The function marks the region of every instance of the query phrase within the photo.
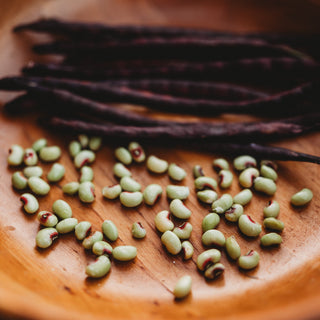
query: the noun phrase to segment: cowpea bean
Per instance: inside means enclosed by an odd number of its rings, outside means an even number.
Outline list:
[[[131,153],[127,149],[123,147],[120,147],[115,150],[115,156],[117,160],[126,165],[130,165],[132,162],[132,158]]]
[[[264,165],[262,165],[260,169],[260,173],[262,177],[268,178],[274,181],[276,181],[278,178],[278,176],[275,170],[268,166]]]
[[[247,236],[252,237],[256,237],[261,233],[262,229],[261,230],[261,225],[255,221],[248,215],[242,215],[240,217],[239,216],[238,225],[242,233]]]
[[[143,200],[143,196],[141,192],[131,192],[125,191],[120,193],[120,203],[124,206],[130,208],[139,206],[142,202]]]
[[[33,176],[37,177],[41,177],[43,173],[43,169],[39,166],[29,166],[25,168],[24,167],[23,173],[25,176],[25,177],[29,178]]]
[[[236,222],[238,221],[240,216],[243,214],[244,210],[243,211],[243,206],[239,204],[233,204],[229,209],[224,212],[226,220],[230,221],[231,222]]]
[[[245,270],[249,270],[254,268],[258,265],[259,261],[260,258],[258,253],[256,251],[252,250],[250,250],[247,254],[239,257],[238,262],[238,266],[243,269]]]
[[[270,200],[268,203],[268,205],[263,209],[264,217],[266,218],[271,217],[275,218],[279,215],[280,207],[279,203],[278,202],[274,200]]]
[[[165,231],[161,237],[161,241],[163,245],[164,245],[168,252],[172,254],[172,255],[176,255],[181,251],[182,247],[181,242],[179,238],[176,234],[171,231]]]
[[[171,220],[169,211],[165,210],[163,210],[158,213],[155,218],[155,223],[156,229],[160,232],[164,233],[166,231],[172,231],[174,228],[174,224]]]
[[[59,199],[53,203],[52,208],[53,213],[54,213],[61,219],[71,218],[72,216],[72,210],[70,206],[66,201]]]
[[[49,182],[57,182],[61,180],[64,177],[65,173],[65,169],[63,165],[59,163],[54,163],[51,168],[47,175],[47,178]]]
[[[147,162],[146,165],[148,170],[154,173],[160,174],[166,172],[168,168],[168,162],[153,155],[152,155],[147,158]]]
[[[33,192],[38,195],[43,196],[48,194],[50,190],[50,188],[49,184],[42,179],[38,177],[30,177],[28,180],[28,185],[29,187],[32,191]]]
[[[33,214],[39,209],[39,205],[38,201],[32,194],[28,193],[25,193],[20,196],[20,201],[22,201],[23,205],[23,207],[26,213]]]
[[[233,203],[233,199],[231,195],[229,194],[223,194],[221,197],[212,203],[212,211],[215,213],[221,214],[223,213],[231,207]]]
[[[25,151],[23,160],[25,165],[28,166],[33,166],[37,164],[38,162],[38,157],[36,152],[31,148],[27,148]]]
[[[100,137],[94,136],[96,137],[91,137],[89,140],[89,145],[88,145],[90,150],[94,151],[98,151],[100,149],[102,142],[102,138]]]
[[[256,178],[259,177],[260,173],[259,172],[256,168],[248,168],[244,170],[243,170],[239,176],[239,182],[242,187],[247,188],[251,188],[253,185]]]
[[[60,147],[56,146],[50,146],[48,147],[44,147],[40,150],[39,155],[40,159],[45,162],[52,162],[56,161],[60,158],[61,154],[61,150]]]
[[[90,235],[92,227],[91,223],[87,221],[80,221],[75,227],[75,235],[78,240],[83,240]]]
[[[158,184],[150,184],[144,189],[143,193],[143,197],[144,201],[146,204],[151,206],[155,204],[157,200],[161,197],[163,190],[162,192],[162,187]]]
[[[79,134],[78,136],[78,140],[82,148],[84,148],[88,147],[89,141],[89,137],[85,134]]]
[[[196,178],[194,182],[195,188],[198,190],[202,190],[206,188],[214,190],[217,188],[217,184],[216,180],[210,177],[205,176],[201,176],[201,177]]]
[[[79,189],[79,185],[81,185],[77,182],[71,182],[66,184],[62,187],[63,194],[64,193],[69,195],[73,195],[77,193]]]
[[[94,233],[90,235],[83,239],[82,244],[82,246],[86,249],[92,249],[93,246],[95,242],[104,240],[103,239],[103,235],[102,232],[98,231],[95,231]]]
[[[204,172],[201,166],[199,165],[195,165],[193,168],[193,176],[195,179],[202,176],[205,176]]]
[[[172,185],[168,185],[166,188],[166,193],[168,198],[171,199],[177,199],[184,200],[188,198],[190,192],[188,186],[182,186]]]
[[[224,188],[229,188],[231,186],[233,179],[233,175],[231,171],[227,170],[221,170],[219,173],[219,185],[220,187],[226,189]]]
[[[102,190],[102,195],[106,198],[111,200],[115,199],[119,196],[122,191],[120,184],[114,184],[116,185],[108,186],[104,187]]]
[[[249,189],[244,189],[241,191],[233,197],[233,200],[234,204],[239,204],[243,206],[244,206],[250,202],[253,196],[252,191]]]
[[[82,166],[80,170],[80,180],[79,178],[80,183],[88,181],[92,181],[94,177],[94,173],[92,168],[88,166]]]
[[[255,190],[263,193],[270,196],[274,195],[277,189],[276,185],[274,181],[268,178],[261,177],[257,177],[254,181],[254,188]]]
[[[42,229],[37,233],[36,238],[36,243],[37,247],[45,249],[52,245],[53,241],[57,238],[58,238],[58,233],[56,229],[54,228],[48,227],[50,228],[46,228]]]
[[[105,236],[108,240],[112,241],[112,242],[117,240],[118,238],[118,230],[115,224],[110,220],[105,220],[102,224],[102,231]]]
[[[108,257],[104,255],[100,255],[96,260],[96,261],[90,264],[86,267],[86,275],[87,273],[88,277],[95,278],[100,278],[106,275],[110,271],[111,267],[111,263]]]
[[[221,231],[214,229],[209,229],[211,230],[207,230],[202,236],[202,244],[205,246],[216,246],[223,247],[225,244],[225,237]]]
[[[177,227],[174,228],[173,232],[182,240],[186,240],[190,238],[193,227],[192,227],[191,223],[187,222],[185,222],[183,223]]]
[[[184,298],[188,295],[189,295],[191,290],[192,284],[192,279],[189,275],[185,275],[179,279],[175,285],[173,292],[173,296],[174,294],[175,298],[180,299]]]
[[[229,164],[227,160],[222,158],[220,158],[213,160],[213,164],[212,162],[213,167],[216,172],[220,172],[222,170],[229,170]]]
[[[67,218],[65,219],[60,221],[56,226],[56,230],[61,234],[70,233],[68,232],[74,231],[75,227],[78,223],[78,220],[75,218]]]
[[[276,164],[274,161],[268,160],[262,160],[260,163],[260,167],[262,167],[264,165],[269,167],[276,171],[278,168],[277,162]]]
[[[144,161],[145,161],[145,153],[143,149],[139,143],[135,142],[131,142],[128,147],[128,149],[130,152],[132,157],[135,162],[140,163]]]
[[[231,259],[236,260],[241,256],[241,250],[239,245],[234,236],[232,235],[226,239],[225,245],[226,251],[228,255]]]
[[[95,199],[95,188],[93,183],[89,181],[84,182],[80,183],[78,191],[78,195],[81,202],[86,203],[92,203]]]
[[[127,176],[120,179],[120,185],[122,189],[122,190],[132,192],[140,191],[141,189],[141,185],[137,181],[130,177]]]
[[[188,240],[184,240],[186,241],[183,241],[181,245],[182,245],[183,259],[186,260],[191,259],[193,255],[194,251],[194,248],[192,244]]]
[[[204,275],[206,279],[210,279],[211,280],[215,279],[221,275],[224,271],[225,270],[225,266],[221,263],[217,263],[210,266],[205,270]]]
[[[262,246],[266,247],[271,246],[278,245],[282,243],[282,238],[279,234],[272,232],[273,233],[268,233],[261,237],[260,242]]]
[[[137,255],[137,248],[133,246],[127,245],[123,245],[125,246],[118,246],[113,249],[112,254],[114,259],[121,261],[129,261],[134,259]]]
[[[104,255],[111,255],[113,250],[112,246],[107,242],[102,240],[103,241],[98,241],[94,243],[92,247],[92,251],[95,255],[99,256]]]
[[[197,266],[200,271],[204,271],[206,269],[211,265],[216,263],[220,261],[221,256],[221,252],[219,250],[215,249],[211,249],[204,251],[198,255],[197,260]]]
[[[256,161],[253,157],[247,155],[243,155],[235,158],[233,162],[233,165],[236,170],[241,171],[247,168],[251,167],[255,167],[257,166],[257,162]]]
[[[113,168],[113,172],[116,177],[121,178],[126,176],[130,176],[132,175],[130,170],[127,168],[121,163],[116,163]]]
[[[79,169],[85,165],[90,164],[95,161],[95,153],[90,150],[81,150],[74,158],[74,164],[77,169]]]
[[[58,222],[58,218],[53,213],[46,211],[40,211],[37,216],[37,218],[40,224],[46,227],[54,227],[56,226]]]
[[[146,235],[146,231],[145,229],[140,222],[134,222],[131,229],[132,235],[133,237],[137,239],[141,239],[145,237]]]
[[[187,175],[185,170],[174,163],[171,163],[168,168],[168,174],[170,178],[176,181],[182,181],[186,176]]]
[[[310,202],[312,200],[313,196],[313,194],[311,190],[307,188],[303,188],[303,189],[296,193],[291,197],[291,204],[295,206],[303,206]]]
[[[42,148],[47,146],[47,140],[45,138],[41,138],[37,140],[32,144],[32,149],[36,152],[40,152],[40,151]]]
[[[22,164],[24,156],[24,150],[20,145],[14,144],[10,147],[9,152],[9,154],[7,158],[7,163],[11,166],[18,166]]]
[[[220,218],[218,214],[214,213],[210,213],[204,217],[202,221],[202,228],[203,232],[205,232],[211,229],[213,229],[217,227],[220,222]]]
[[[179,199],[175,199],[173,200],[172,200],[169,206],[170,210],[171,213],[176,217],[180,219],[188,219],[191,215],[191,210],[185,206],[183,202]]]
[[[15,189],[20,190],[26,189],[28,184],[28,182],[27,178],[23,175],[21,171],[18,171],[13,173],[11,179],[12,185]]]
[[[284,223],[281,221],[273,217],[268,217],[270,218],[265,218],[263,223],[265,228],[276,231],[283,231],[284,227]]]
[[[207,190],[202,190],[197,192],[197,196],[198,200],[202,202],[207,204],[211,204],[216,200],[218,199],[218,195],[215,191],[206,189]]]
[[[80,152],[82,148],[81,144],[80,143],[80,142],[74,140],[69,143],[69,153],[72,158],[75,158]]]

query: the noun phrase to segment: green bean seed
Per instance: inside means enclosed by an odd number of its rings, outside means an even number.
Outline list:
[[[96,278],[100,278],[106,275],[110,271],[111,267],[111,263],[108,257],[104,255],[102,255],[98,257],[96,261],[90,264],[86,267],[86,274],[89,276],[87,277]]]
[[[120,184],[114,184],[116,185],[108,186],[104,187],[102,190],[102,195],[106,198],[112,200],[118,198],[121,192],[122,192],[122,188],[121,188]]]
[[[186,176],[187,175],[185,170],[174,163],[171,163],[168,168],[168,174],[170,178],[176,181],[182,181]]]
[[[275,170],[268,166],[264,165],[262,165],[260,169],[260,173],[262,177],[268,178],[274,181],[276,181],[278,178],[278,176]]]
[[[265,218],[263,223],[265,228],[276,231],[283,231],[284,227],[284,223],[281,221],[273,217],[268,217],[270,218]]]
[[[195,165],[193,168],[193,176],[195,179],[202,176],[206,176],[205,175],[201,166],[199,165]]]
[[[229,194],[223,194],[221,197],[212,203],[212,211],[215,213],[221,214],[228,210],[232,206],[233,202],[233,199],[231,195]]]
[[[45,138],[41,138],[37,140],[32,144],[32,149],[36,152],[40,152],[41,149],[47,146],[47,140]]]
[[[56,161],[60,158],[61,154],[61,150],[60,147],[56,146],[51,146],[49,147],[44,147],[40,150],[39,155],[40,159],[45,162],[52,162]]]
[[[146,235],[146,231],[145,229],[140,222],[137,222],[133,223],[131,231],[132,232],[132,236],[137,239],[141,239],[145,237]]]
[[[313,196],[313,194],[311,190],[307,188],[305,188],[295,194],[291,197],[291,204],[295,206],[303,206],[310,202],[312,200]]]
[[[92,181],[94,177],[94,173],[92,168],[88,166],[82,166],[80,170],[80,180],[79,178],[80,183],[88,181]]]
[[[182,240],[186,240],[190,238],[193,227],[192,226],[189,222],[185,222],[183,223],[177,227],[174,228],[173,232]]]
[[[127,168],[121,163],[116,163],[113,168],[113,172],[116,177],[121,178],[127,176],[131,176],[131,171]]]
[[[80,221],[75,227],[75,235],[78,240],[83,240],[90,235],[92,227],[91,223],[87,221]]]
[[[261,177],[257,177],[254,181],[254,189],[267,195],[271,196],[275,194],[277,188],[275,182],[272,180],[268,178]]]
[[[191,210],[185,206],[183,202],[179,199],[175,199],[171,201],[169,208],[170,208],[170,212],[176,217],[180,219],[188,219],[191,215]]]
[[[197,266],[200,271],[203,271],[213,264],[214,264],[220,261],[221,256],[221,252],[219,250],[215,249],[211,249],[207,250],[198,255],[197,260]]]
[[[28,182],[27,178],[23,175],[21,171],[16,171],[18,172],[14,172],[11,179],[12,185],[15,189],[19,190],[23,190],[27,188]]]
[[[243,170],[239,176],[239,182],[242,187],[247,188],[251,188],[253,185],[256,178],[259,177],[260,173],[259,172],[256,168],[248,168],[244,170]]]
[[[227,170],[221,170],[219,173],[219,185],[220,187],[226,189],[224,188],[229,188],[231,186],[233,179],[233,175],[231,171]]]
[[[89,149],[93,151],[98,151],[100,149],[102,142],[102,138],[100,137],[91,137],[89,140]]]
[[[129,261],[134,259],[137,255],[137,251],[136,247],[128,245],[123,245],[125,246],[118,246],[114,248],[112,254],[114,259],[121,261]]]
[[[72,210],[69,204],[63,200],[59,199],[53,203],[52,208],[53,213],[54,213],[61,219],[71,218],[72,216]]]
[[[85,165],[90,164],[95,161],[95,153],[90,150],[81,150],[74,158],[74,164],[77,169],[79,169]]]
[[[80,142],[74,140],[69,143],[69,153],[72,158],[75,158],[80,152],[82,148],[81,144],[80,143]]]
[[[128,149],[130,152],[132,157],[135,162],[140,163],[144,161],[145,161],[146,156],[144,151],[140,144],[136,142],[131,142],[128,147]]]
[[[137,181],[130,177],[126,176],[126,177],[121,178],[120,183],[120,187],[121,185],[122,190],[132,192],[140,191],[141,190],[141,186]]]
[[[82,246],[86,249],[92,249],[93,246],[95,242],[104,240],[103,239],[103,235],[102,232],[98,231],[95,231],[94,233],[90,235],[83,239],[82,244]]]
[[[239,216],[238,225],[242,233],[247,236],[252,237],[256,237],[261,233],[262,229],[261,230],[261,225],[255,221],[248,215],[242,215],[240,217]]]
[[[24,154],[25,154],[24,150],[20,145],[14,144],[10,147],[9,152],[9,154],[7,158],[7,163],[11,166],[18,166],[22,164],[24,158]]]
[[[148,157],[146,165],[148,170],[154,173],[160,174],[166,172],[168,168],[168,162],[153,155],[152,155]]]
[[[108,240],[112,241],[112,242],[117,240],[118,238],[118,230],[114,223],[110,220],[105,220],[102,224],[102,231],[105,236]]]
[[[66,184],[62,187],[63,194],[64,193],[70,195],[74,195],[78,192],[79,188],[79,185],[81,185],[77,182],[71,182]]]
[[[207,189],[206,190],[202,190],[197,192],[197,196],[198,200],[202,202],[207,204],[211,204],[216,200],[218,199],[218,195],[215,191]]]
[[[108,242],[104,241],[98,241],[94,243],[92,247],[92,251],[95,255],[99,256],[104,255],[108,255],[109,257],[112,253],[113,249],[111,245]]]
[[[41,196],[49,194],[50,188],[49,184],[42,179],[38,177],[30,177],[28,180],[28,185],[31,190],[36,194]]]
[[[217,263],[210,266],[205,270],[204,275],[206,279],[210,279],[211,280],[215,279],[221,275],[224,271],[225,270],[225,266],[221,263]]]
[[[213,160],[213,164],[212,162],[213,167],[216,172],[220,172],[222,170],[229,170],[229,164],[227,160],[222,158],[220,158]]]
[[[225,216],[226,220],[227,220],[231,222],[237,222],[242,214],[243,214],[244,210],[242,205],[240,204],[234,204],[226,211],[224,212]]]
[[[246,255],[242,256],[239,257],[238,262],[238,266],[243,269],[248,270],[255,268],[258,264],[260,259],[259,255],[256,251],[252,250],[250,250]]]
[[[45,229],[41,229],[37,234],[36,239],[36,245],[40,248],[47,248],[52,245],[53,241],[57,238],[58,238],[58,233],[56,229],[54,228],[43,228]]]
[[[53,213],[46,211],[40,211],[37,216],[37,218],[40,224],[46,227],[54,227],[56,226],[58,222],[58,218]]]
[[[191,259],[193,255],[194,251],[194,248],[192,244],[188,240],[184,240],[186,241],[183,241],[181,245],[182,245],[183,259],[186,260]]]
[[[24,167],[23,173],[25,176],[25,177],[29,178],[34,176],[37,177],[41,177],[43,173],[43,169],[39,166],[29,166],[25,168]]]
[[[209,229],[211,230],[207,230],[202,236],[202,244],[205,246],[216,246],[223,247],[225,244],[225,237],[221,231],[214,229]]]
[[[244,189],[241,191],[233,197],[233,201],[235,204],[239,204],[243,206],[244,206],[250,202],[253,196],[252,191],[249,189]]]
[[[127,149],[123,147],[120,147],[115,150],[115,156],[117,160],[126,165],[128,165],[132,163],[132,158],[131,154]]]
[[[146,204],[151,206],[155,204],[157,200],[161,197],[163,190],[162,192],[162,187],[158,184],[150,184],[144,189],[143,193],[143,197],[144,201]]]
[[[235,158],[233,162],[233,165],[236,170],[241,171],[247,168],[251,167],[255,167],[257,166],[257,162],[256,161],[253,157],[247,155],[243,155]]]
[[[33,166],[37,164],[38,162],[38,157],[36,152],[31,148],[27,148],[25,151],[23,160],[25,165],[28,166]]]
[[[217,188],[217,184],[216,180],[210,177],[205,176],[201,176],[201,177],[196,178],[194,182],[195,188],[198,190],[202,190],[207,188],[210,189],[214,190]]]
[[[271,217],[275,218],[279,215],[280,207],[279,203],[278,202],[274,200],[270,200],[268,203],[268,205],[263,209],[264,217],[269,218],[267,217]]]
[[[278,245],[282,243],[282,238],[279,234],[272,232],[273,233],[268,233],[261,237],[260,242],[262,246],[266,247],[271,246]]]
[[[171,199],[177,199],[184,200],[188,198],[190,191],[189,192],[189,187],[185,186],[169,185],[166,188],[166,193],[168,198]]]
[[[57,182],[61,180],[64,177],[65,173],[65,169],[63,165],[59,163],[54,163],[51,168],[47,175],[47,178],[49,182]]]
[[[78,220],[75,218],[67,218],[65,219],[60,221],[56,226],[56,230],[61,234],[69,233],[70,232],[74,231],[75,227],[78,223]]]
[[[225,244],[226,251],[228,255],[231,259],[236,260],[241,256],[241,250],[239,245],[234,236],[231,236],[227,238]]]
[[[260,167],[262,167],[264,165],[269,167],[276,171],[278,168],[277,162],[276,164],[274,161],[268,160],[262,160],[260,163]]]
[[[171,221],[170,216],[171,216],[168,210],[163,210],[156,215],[155,220],[155,225],[157,230],[163,233],[166,231],[172,231],[174,228],[174,223]]]
[[[20,196],[20,201],[22,201],[23,205],[23,207],[26,213],[33,214],[39,209],[39,205],[38,201],[32,194],[28,193],[25,193]]]
[[[120,193],[120,203],[124,206],[130,208],[139,206],[142,203],[143,199],[143,194],[140,192],[131,192],[125,191]]]
[[[188,295],[190,294],[191,290],[192,283],[192,279],[189,275],[185,275],[179,279],[175,285],[173,292],[173,296],[174,294],[175,298],[180,299],[184,298]]]
[[[161,241],[163,245],[164,245],[168,252],[172,254],[172,255],[176,255],[181,251],[182,247],[181,242],[179,238],[176,234],[171,231],[165,231],[161,237]]]
[[[92,203],[95,199],[95,188],[92,182],[88,181],[80,183],[78,191],[78,195],[81,202],[86,203]]]
[[[213,229],[217,227],[220,222],[220,218],[218,214],[214,213],[210,213],[204,217],[202,221],[202,228],[203,232],[205,232],[211,229]]]
[[[78,140],[81,145],[82,148],[84,148],[88,147],[89,141],[89,137],[85,134],[79,134],[78,136]]]

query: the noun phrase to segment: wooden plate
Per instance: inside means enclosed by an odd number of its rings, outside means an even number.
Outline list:
[[[83,205],[77,198],[64,196],[60,188],[64,183],[79,179],[67,152],[67,146],[72,137],[61,135],[57,132],[49,132],[37,125],[34,117],[10,118],[0,114],[1,175],[0,230],[0,317],[19,319],[161,319],[318,319],[320,315],[320,263],[319,166],[305,163],[279,162],[278,191],[274,197],[281,205],[280,219],[286,224],[281,247],[264,250],[260,248],[258,240],[243,239],[236,226],[222,220],[218,228],[227,236],[235,235],[241,246],[243,255],[250,249],[257,249],[261,256],[261,262],[255,270],[243,272],[223,254],[222,261],[226,267],[225,275],[214,281],[208,283],[196,269],[195,258],[203,249],[200,240],[202,218],[211,210],[197,202],[193,188],[192,167],[196,164],[201,164],[207,174],[216,177],[211,164],[216,155],[196,152],[192,150],[175,150],[154,145],[145,147],[148,154],[154,154],[180,165],[188,172],[188,176],[183,183],[191,188],[191,195],[185,204],[193,211],[190,221],[194,228],[191,239],[195,247],[195,257],[186,263],[181,256],[168,255],[160,243],[160,236],[155,230],[153,221],[156,213],[169,207],[165,195],[153,208],[142,205],[135,209],[123,209],[118,201],[107,201],[102,198],[101,187],[117,182],[111,171],[114,163],[113,145],[107,143],[97,154],[97,159],[93,166],[95,172],[96,200],[92,205]],[[32,57],[29,47],[34,38],[29,35],[13,35],[9,32],[14,24],[39,17],[57,15],[61,17],[117,23],[134,23],[175,25],[246,31],[259,30],[305,31],[319,30],[319,8],[315,2],[279,1],[272,6],[266,0],[255,3],[248,1],[230,1],[227,6],[224,1],[159,1],[75,1],[71,4],[64,1],[13,1],[1,3],[0,22],[0,75],[16,74],[23,63]],[[138,248],[138,257],[131,263],[112,263],[112,272],[101,280],[88,280],[84,272],[86,264],[95,258],[83,249],[73,235],[62,235],[48,251],[35,248],[35,238],[39,225],[35,216],[26,215],[21,208],[19,193],[11,188],[11,174],[15,171],[6,164],[7,150],[14,142],[28,148],[39,137],[46,137],[51,145],[59,145],[65,150],[60,161],[67,169],[66,177],[59,183],[53,186],[49,195],[40,199],[40,210],[50,210],[53,201],[60,198],[70,202],[76,219],[91,221],[96,230],[100,229],[103,219],[113,219],[120,231],[120,237],[113,245],[132,244]],[[278,142],[277,145],[316,155],[320,154],[320,134],[311,134],[300,138]],[[184,274],[191,274],[193,281],[192,294],[183,301],[175,301],[171,292],[177,279]],[[166,175],[155,176],[148,173],[143,165],[131,165],[133,176],[144,186],[155,181],[165,187],[171,182]],[[314,198],[308,206],[300,209],[293,208],[289,203],[291,195],[305,186],[313,190]],[[256,195],[245,211],[261,223],[263,219],[261,211],[271,197]],[[131,224],[136,221],[141,221],[147,231],[146,239],[138,241],[131,237]],[[235,195],[240,189],[236,178],[228,193]],[[2,101],[6,101],[11,95],[0,94]],[[50,164],[42,164],[46,174],[49,170]],[[228,121],[235,121],[236,117],[223,117]],[[221,195],[225,190],[218,190]]]

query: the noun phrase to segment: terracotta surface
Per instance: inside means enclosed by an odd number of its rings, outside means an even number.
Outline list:
[[[281,205],[280,219],[286,224],[281,247],[264,250],[260,248],[258,240],[249,240],[242,237],[236,227],[222,220],[218,228],[227,236],[235,235],[241,246],[243,255],[250,249],[257,249],[262,257],[259,267],[249,272],[240,272],[234,262],[227,259],[223,252],[222,261],[226,267],[225,275],[212,282],[206,282],[195,266],[195,258],[203,249],[200,240],[202,218],[209,212],[209,208],[199,204],[195,196],[191,171],[194,164],[201,164],[207,174],[217,177],[210,164],[216,155],[188,151],[167,149],[156,145],[146,147],[147,154],[155,154],[180,165],[189,173],[184,183],[191,188],[191,194],[186,203],[193,212],[190,221],[194,228],[191,239],[195,247],[195,255],[191,261],[184,262],[181,256],[172,256],[166,253],[160,242],[160,235],[155,231],[153,221],[156,213],[169,207],[165,196],[153,207],[141,206],[135,209],[123,209],[118,201],[102,200],[101,187],[117,182],[112,173],[113,158],[113,147],[107,143],[97,154],[97,159],[93,166],[95,172],[96,200],[92,205],[84,205],[75,197],[67,197],[62,194],[61,187],[64,183],[79,179],[67,152],[67,144],[71,138],[48,132],[38,126],[34,118],[7,118],[1,114],[0,119],[0,173],[1,177],[0,190],[0,317],[19,319],[148,319],[293,319],[320,319],[320,250],[319,179],[320,167],[312,164],[279,162],[278,191],[274,197]],[[11,27],[19,22],[31,20],[41,16],[57,16],[116,23],[135,23],[186,26],[245,31],[262,30],[299,31],[309,32],[320,29],[319,15],[320,9],[316,1],[240,1],[153,1],[88,1],[78,0],[66,5],[66,1],[0,1],[0,76],[17,73],[22,64],[32,57],[29,49],[33,38],[29,35],[14,36],[10,33]],[[40,199],[40,210],[49,210],[54,200],[61,198],[71,203],[75,218],[91,221],[95,229],[99,229],[103,220],[112,219],[119,228],[120,237],[113,245],[132,244],[138,248],[138,257],[131,263],[117,263],[113,261],[111,273],[101,280],[90,280],[85,277],[85,266],[95,258],[91,254],[84,251],[73,235],[62,235],[49,250],[39,250],[35,248],[35,236],[39,228],[36,217],[27,215],[22,211],[18,193],[11,188],[11,175],[15,170],[8,167],[6,161],[8,147],[15,142],[27,148],[39,137],[46,137],[51,145],[58,144],[65,151],[60,161],[68,169],[65,178],[53,187],[49,195]],[[275,144],[320,156],[320,134],[313,134],[293,140],[282,141]],[[190,274],[193,279],[192,295],[182,301],[174,301],[171,291],[176,281],[183,274]],[[153,182],[159,183],[164,187],[171,182],[167,175],[154,176],[148,173],[143,165],[131,165],[133,176],[144,186]],[[303,209],[295,209],[288,203],[291,195],[305,186],[313,190],[315,199]],[[262,210],[270,198],[257,194],[245,210],[261,223],[263,219]],[[141,221],[147,231],[146,239],[139,241],[133,239],[130,232],[131,226],[134,221]],[[234,196],[240,189],[236,178],[229,192]],[[10,95],[1,94],[1,101],[7,100]],[[46,174],[51,166],[42,164]],[[227,120],[233,121],[238,118],[225,116]],[[226,191],[218,190],[219,195]]]

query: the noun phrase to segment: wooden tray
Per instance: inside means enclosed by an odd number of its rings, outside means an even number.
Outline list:
[[[191,195],[186,203],[193,212],[190,220],[194,228],[191,239],[195,247],[195,257],[191,261],[184,262],[181,256],[172,256],[166,253],[161,244],[159,235],[155,230],[153,221],[156,213],[169,207],[165,195],[153,208],[142,205],[135,209],[123,209],[118,201],[107,201],[102,198],[101,187],[117,182],[111,171],[114,163],[113,146],[106,144],[97,154],[97,159],[93,166],[95,172],[96,200],[92,205],[84,205],[75,197],[67,197],[62,194],[61,187],[64,183],[79,179],[67,152],[67,146],[71,138],[47,131],[37,125],[34,118],[9,118],[1,114],[0,119],[1,174],[0,231],[0,317],[15,319],[163,319],[318,319],[320,315],[320,250],[319,179],[320,167],[312,164],[279,162],[278,191],[274,197],[281,205],[280,219],[286,224],[281,247],[268,250],[261,249],[258,240],[249,241],[241,236],[236,226],[226,223],[222,220],[218,228],[227,236],[235,235],[241,246],[243,255],[250,249],[257,249],[262,257],[259,267],[249,272],[242,272],[223,254],[222,261],[226,267],[225,275],[214,281],[207,283],[195,267],[195,258],[203,250],[200,240],[202,218],[209,212],[209,208],[199,204],[195,196],[191,171],[194,164],[201,164],[207,174],[216,177],[211,165],[215,155],[195,152],[191,150],[174,150],[153,145],[146,148],[148,154],[154,154],[181,165],[189,174],[184,183],[191,188]],[[29,35],[13,35],[9,32],[14,24],[39,17],[57,15],[61,17],[117,23],[137,23],[187,26],[246,31],[260,30],[305,31],[319,30],[319,7],[311,2],[289,1],[280,1],[270,6],[269,2],[231,1],[226,5],[224,1],[162,1],[75,1],[71,4],[64,1],[12,1],[2,2],[0,13],[0,76],[17,73],[22,64],[32,57],[29,49],[33,38]],[[87,279],[84,271],[87,264],[95,257],[84,251],[73,235],[62,235],[48,251],[35,249],[35,236],[39,228],[36,217],[27,215],[22,211],[18,193],[11,188],[11,175],[15,170],[8,167],[6,160],[8,147],[15,142],[27,148],[39,137],[46,137],[51,145],[57,144],[65,150],[60,161],[68,169],[65,178],[53,187],[49,195],[40,199],[40,210],[50,210],[53,201],[61,197],[71,204],[76,218],[91,221],[95,229],[99,229],[103,220],[112,219],[120,229],[120,237],[113,245],[132,244],[138,248],[138,257],[131,263],[112,263],[112,269],[109,275],[99,280]],[[320,134],[311,134],[294,140],[280,141],[277,145],[316,155],[320,154]],[[174,301],[171,291],[176,281],[183,274],[190,274],[193,279],[192,294],[183,301]],[[133,176],[144,186],[152,182],[160,183],[163,187],[171,183],[167,175],[155,176],[148,173],[143,165],[132,165]],[[314,198],[306,208],[294,209],[289,203],[291,195],[305,186],[313,190]],[[270,198],[257,194],[245,210],[262,223],[262,210]],[[131,226],[134,221],[141,221],[147,231],[146,239],[139,241],[133,239],[130,232]],[[228,192],[234,195],[240,190],[236,178]],[[11,95],[1,94],[1,100],[6,101]],[[51,166],[47,165],[42,165],[46,174]],[[236,117],[223,117],[228,121],[235,121]]]

